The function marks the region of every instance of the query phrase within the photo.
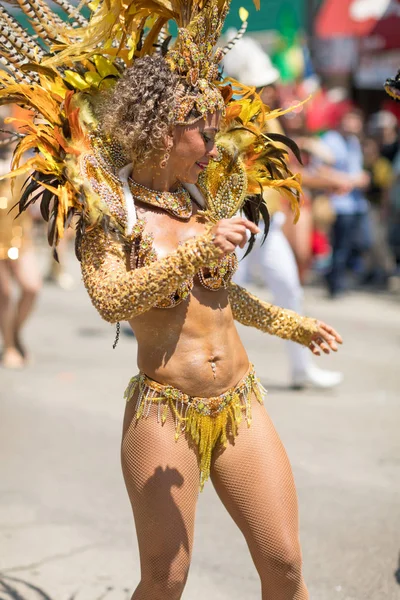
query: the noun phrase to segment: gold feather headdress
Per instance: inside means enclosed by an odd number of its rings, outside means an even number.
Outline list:
[[[201,118],[208,112],[225,109],[225,105],[221,93],[215,84],[219,76],[219,66],[224,54],[223,48],[215,50],[229,7],[231,0],[105,0],[101,2],[95,0],[90,6],[94,12],[88,26],[63,31],[59,38],[67,38],[65,42],[58,43],[54,47],[58,53],[44,61],[45,65],[54,67],[85,60],[98,53],[100,45],[102,55],[114,61],[118,59],[123,61],[125,69],[133,65],[134,60],[157,51],[157,43],[171,20],[178,26],[178,34],[172,48],[166,51],[165,58],[172,72],[178,74],[185,84],[180,90],[175,113],[175,123],[192,123]],[[171,39],[168,35],[165,43]]]
[[[182,84],[174,122],[185,123],[201,118],[209,111],[226,109],[225,124],[217,141],[220,147],[220,161],[211,162],[199,183],[205,192],[210,216],[220,215],[229,216],[243,207],[253,211],[256,196],[259,204],[265,187],[278,187],[288,195],[296,211],[300,186],[298,177],[290,173],[281,141],[265,135],[264,127],[267,119],[278,114],[269,112],[254,90],[231,80],[220,80],[219,65],[226,49],[214,50],[230,5],[230,0],[92,0],[88,5],[91,17],[85,18],[80,9],[88,2],[84,0],[77,8],[65,0],[53,0],[64,11],[67,21],[62,20],[43,0],[13,0],[7,3],[18,7],[28,18],[35,32],[35,37],[29,36],[10,12],[0,5],[0,60],[5,69],[0,74],[0,105],[14,103],[30,110],[29,116],[13,124],[22,133],[13,157],[11,177],[24,173],[30,175],[20,199],[20,210],[24,209],[34,200],[40,198],[43,217],[49,221],[49,242],[54,247],[76,211],[83,216],[82,223],[99,219],[110,218],[110,212],[99,194],[91,193],[82,180],[80,157],[93,153],[93,140],[99,126],[91,108],[91,99],[114,84],[137,59],[155,52],[163,54],[172,71],[178,74]],[[178,26],[178,35],[170,49],[167,28],[171,20]],[[224,200],[225,213],[215,211],[220,198]],[[106,179],[99,181],[98,189],[108,185],[112,196],[112,186]],[[112,142],[106,151],[112,156]],[[101,162],[105,156],[92,158]],[[253,0],[258,9],[260,1]]]

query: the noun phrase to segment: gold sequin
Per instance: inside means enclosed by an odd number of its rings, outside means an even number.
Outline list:
[[[179,27],[177,39],[172,50],[167,53],[166,60],[172,72],[177,73],[184,80],[188,87],[183,95],[177,94],[174,112],[175,124],[191,124],[202,118],[207,114],[219,111],[225,112],[225,102],[216,84],[218,77],[218,66],[224,56],[221,49],[214,50],[229,8],[229,1],[223,8],[216,0],[212,0],[204,5],[201,12],[185,27]],[[198,113],[194,116],[190,116],[193,112]]]
[[[245,169],[242,161],[240,157],[236,157],[229,151],[221,145],[217,143],[218,153],[218,158],[210,161],[207,167],[200,175],[198,181],[198,185],[206,200],[207,209],[203,214],[211,221],[215,223],[221,219],[233,217],[242,207],[247,193],[247,178]]]
[[[212,291],[216,291],[222,288],[227,288],[238,266],[238,262],[235,252],[221,258],[216,262],[200,268],[197,274],[200,283],[206,288]],[[137,221],[133,230],[130,257],[130,264],[131,268],[137,268],[146,266],[158,260],[156,252],[153,247],[153,235],[145,231],[146,220],[143,218]],[[194,283],[194,276],[181,283],[175,291],[156,303],[154,308],[171,308],[178,305],[186,299],[192,291]]]
[[[302,316],[290,310],[278,307],[261,300],[243,288],[233,283],[232,283],[228,290],[230,304],[234,319],[244,325],[251,326],[269,334],[307,346],[311,343],[313,337],[318,330],[317,321],[314,319]]]
[[[194,238],[179,246],[176,251],[164,258],[141,268],[129,270],[129,259],[128,248],[111,233],[106,233],[99,225],[84,234],[81,244],[81,266],[84,283],[94,305],[104,320],[113,323],[130,319],[145,312],[164,300],[168,295],[173,294],[180,285],[194,276],[198,269],[218,260],[222,254],[214,244],[210,233]]]
[[[189,220],[192,215],[192,201],[189,193],[181,184],[177,191],[173,192],[153,190],[142,185],[129,178],[128,182],[130,190],[134,199],[143,203],[159,208],[176,217],[183,220]]]

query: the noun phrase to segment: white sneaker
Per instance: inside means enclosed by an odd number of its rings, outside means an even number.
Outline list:
[[[310,365],[306,371],[300,372],[294,372],[292,376],[292,388],[297,389],[301,389],[309,385],[318,388],[331,388],[340,384],[344,378],[342,372],[324,370],[314,365]]]

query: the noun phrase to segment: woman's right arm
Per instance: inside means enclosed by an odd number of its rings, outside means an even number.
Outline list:
[[[170,255],[145,267],[129,270],[127,254],[122,243],[111,233],[106,233],[98,226],[84,234],[81,243],[81,268],[84,283],[93,304],[103,319],[111,323],[128,320],[147,311],[168,295],[173,293],[185,280],[194,276],[198,269],[220,258],[222,253],[214,243],[212,234],[209,232],[186,242]]]

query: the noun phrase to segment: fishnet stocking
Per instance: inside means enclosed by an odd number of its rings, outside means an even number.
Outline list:
[[[241,425],[238,436],[221,452],[215,454],[211,471],[211,479],[218,494],[224,505],[244,535],[261,580],[262,590],[262,600],[307,600],[309,596],[302,576],[301,553],[298,534],[298,516],[297,499],[291,467],[284,448],[263,405],[253,400],[252,406],[253,420],[250,428]]]
[[[189,568],[193,541],[195,513],[199,488],[200,473],[195,448],[189,448],[184,434],[175,442],[175,420],[169,411],[165,424],[157,423],[157,407],[153,406],[148,417],[135,421],[135,396],[126,404],[122,445],[122,467],[126,485],[133,511],[139,548],[141,567],[141,580],[131,600],[180,600],[183,591]]]
[[[184,435],[175,441],[175,421],[170,412],[164,425],[157,422],[157,407],[153,406],[148,418],[135,420],[135,397],[126,406],[122,444],[122,464],[124,476],[134,515],[141,562],[141,580],[131,600],[179,600],[182,596],[189,569],[193,540],[195,515],[199,486],[199,469],[196,448],[189,444]],[[225,447],[215,451],[212,464],[211,477],[218,494],[230,514],[245,536],[262,584],[262,600],[305,600],[309,597],[301,574],[301,555],[298,537],[297,501],[291,469],[283,446],[264,408],[255,399],[252,403],[253,419],[250,429],[244,420],[239,427],[239,435]]]

